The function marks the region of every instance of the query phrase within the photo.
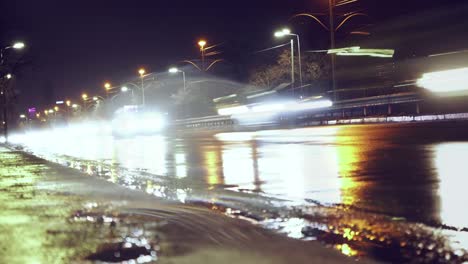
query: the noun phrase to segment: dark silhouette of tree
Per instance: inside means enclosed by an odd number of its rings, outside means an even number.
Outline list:
[[[248,89],[254,90],[257,89],[272,89],[281,84],[282,83],[291,83],[291,56],[289,50],[286,50],[279,54],[275,63],[271,65],[261,66],[253,70],[250,75],[249,82],[252,86]],[[317,81],[327,79],[330,73],[330,67],[329,60],[325,54],[315,53],[307,53],[302,56],[302,67],[304,84],[312,84]],[[295,56],[295,75],[296,83],[299,79],[299,68],[297,62],[299,58]]]

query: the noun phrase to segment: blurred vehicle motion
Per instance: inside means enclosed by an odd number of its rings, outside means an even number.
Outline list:
[[[116,137],[131,137],[141,135],[151,135],[164,132],[167,125],[167,113],[162,113],[152,109],[136,105],[128,105],[117,110],[114,115],[112,122],[112,135]]]

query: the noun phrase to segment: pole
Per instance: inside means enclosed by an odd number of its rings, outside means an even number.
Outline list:
[[[202,45],[201,49],[202,63],[202,70],[205,71],[205,55],[204,48]]]
[[[184,95],[186,92],[186,81],[185,72],[183,71],[181,71],[183,76],[183,83]]]
[[[291,48],[291,81],[293,96],[294,94],[294,85],[295,81],[294,72],[294,40],[292,39],[290,40]]]
[[[145,103],[145,97],[144,82],[144,77],[142,74],[141,78],[141,82],[142,98],[142,104],[144,107]]]
[[[300,40],[299,35],[295,34],[297,40],[298,52],[299,71],[299,75],[301,88],[301,93],[302,91],[303,82],[302,75],[302,68],[301,51]]]
[[[0,65],[3,65],[3,56],[4,48],[0,49]]]
[[[1,95],[2,93],[3,105],[3,124],[5,143],[9,142],[8,141],[8,124],[7,115],[8,117],[7,110],[7,98],[6,89],[2,88]],[[0,48],[0,65],[3,66],[3,56],[4,50],[7,48]]]
[[[8,120],[7,115],[8,117],[7,110],[7,103],[8,103],[6,91],[4,90],[2,90],[3,98],[3,123],[4,133],[5,143],[9,142],[8,141]]]
[[[334,0],[329,0],[329,13],[330,25],[329,30],[330,28],[330,49],[334,49],[335,47],[335,36],[334,15]],[[332,84],[332,88],[334,100],[335,102],[337,99],[336,88],[336,84],[335,69],[336,59],[335,54],[331,54],[331,64]]]

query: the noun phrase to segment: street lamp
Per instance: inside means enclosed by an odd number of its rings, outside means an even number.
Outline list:
[[[104,87],[106,91],[106,97],[108,97],[110,89],[111,89],[111,84],[108,82],[107,81],[104,85]]]
[[[298,34],[293,34],[289,29],[285,28],[283,30],[275,32],[275,37],[280,38],[286,36],[292,36],[296,37],[297,41],[298,53],[299,71],[299,76],[301,88],[303,86],[302,71],[302,65],[301,55],[300,38]]]
[[[292,39],[290,40],[291,54],[291,81],[292,91],[294,95],[294,93],[295,76],[294,69],[294,40]],[[290,32],[288,29],[284,29],[281,31],[275,32],[275,37],[281,37],[291,33]]]
[[[23,49],[25,46],[26,45],[22,42],[17,42],[13,44],[12,47],[12,48],[17,49]]]
[[[85,93],[83,93],[82,96],[82,98],[84,102],[83,101],[84,110],[86,110],[86,105],[88,97],[89,96]]]
[[[0,65],[3,65],[4,60],[3,62],[4,51],[12,48],[18,50],[24,49],[25,45],[23,42],[16,42],[12,44],[14,45],[7,46],[3,48],[0,48]]]
[[[12,74],[8,73],[8,75],[7,73],[5,77],[8,79],[11,79],[12,78]]]
[[[205,68],[205,50],[204,46],[205,47],[207,43],[206,41],[202,39],[203,40],[199,40],[198,45],[200,46],[200,50],[202,59],[202,69],[204,72]]]
[[[138,72],[140,76],[141,80],[142,99],[142,104],[144,107],[145,103],[145,98],[144,81],[144,76],[146,72],[144,68],[140,68]]]
[[[8,103],[8,99],[6,91],[2,90],[1,92],[3,95],[3,125],[5,142],[8,142],[8,122],[7,118],[8,114],[7,111],[8,111],[7,107]],[[17,42],[13,44],[13,45],[2,48],[0,48],[0,66],[3,66],[4,62],[4,51],[11,48],[19,50],[25,47],[25,44],[22,42]],[[7,74],[7,79],[9,79],[12,77],[11,74]]]
[[[176,73],[180,73],[178,72],[182,73],[183,78],[183,82],[184,94],[186,91],[186,81],[185,72],[177,68],[174,67],[169,69],[169,73],[175,74]]]

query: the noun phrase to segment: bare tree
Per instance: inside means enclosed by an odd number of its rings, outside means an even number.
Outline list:
[[[289,50],[284,50],[277,58],[276,63],[272,65],[262,66],[252,71],[250,77],[250,84],[257,89],[271,89],[282,83],[290,82],[291,66],[291,56]],[[328,78],[330,69],[329,61],[326,55],[314,53],[310,53],[302,56],[302,66],[304,81],[309,84],[322,79]],[[299,75],[299,69],[297,64],[295,64],[295,75]],[[297,61],[299,57],[295,57],[295,61]]]

